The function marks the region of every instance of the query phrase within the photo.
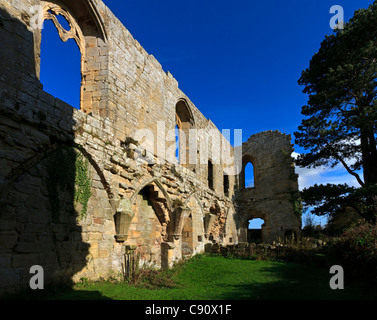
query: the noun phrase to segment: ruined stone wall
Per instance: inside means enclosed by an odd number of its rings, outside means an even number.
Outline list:
[[[0,293],[13,292],[28,287],[30,266],[40,265],[45,269],[45,281],[77,281],[82,277],[96,279],[123,275],[126,255],[131,249],[142,261],[149,261],[157,267],[169,265],[182,258],[182,230],[192,230],[191,240],[192,254],[202,252],[210,234],[213,240],[226,242],[231,236],[236,243],[233,200],[236,177],[230,175],[229,196],[223,193],[223,163],[214,164],[214,190],[208,189],[208,169],[206,165],[196,165],[194,170],[168,162],[161,162],[155,151],[147,154],[134,138],[138,129],[152,128],[157,135],[157,122],[164,122],[167,131],[175,127],[175,105],[183,99],[192,113],[195,128],[217,130],[179,89],[177,82],[170,73],[164,72],[158,62],[144,50],[106,6],[100,1],[55,1],[0,0],[0,154]],[[39,79],[39,62],[40,30],[31,27],[30,5],[41,5],[55,12],[63,12],[79,32],[74,33],[82,54],[81,111],[74,108],[44,91]],[[149,204],[142,203],[139,194],[147,191]],[[150,219],[150,223],[140,223],[140,219]],[[157,217],[150,216],[152,210]]]
[[[207,134],[223,137],[211,120],[207,119],[179,88],[178,83],[169,72],[165,72],[155,58],[144,50],[101,0],[76,1],[72,0],[0,0],[0,172],[0,293],[17,291],[28,287],[30,266],[40,265],[45,269],[45,281],[77,281],[81,278],[95,279],[124,276],[130,256],[150,267],[167,267],[184,257],[203,252],[207,243],[235,244],[246,240],[248,219],[260,217],[266,221],[262,231],[263,240],[269,242],[292,231],[298,236],[300,225],[296,206],[298,199],[297,177],[294,173],[290,137],[277,132],[265,132],[252,136],[243,146],[243,165],[252,161],[255,172],[255,188],[242,189],[242,175],[230,174],[224,190],[224,174],[226,163],[214,153],[207,153],[216,142],[205,143]],[[54,21],[62,39],[72,37],[79,46],[82,58],[81,71],[82,78],[80,106],[78,110],[43,90],[43,84],[39,81],[41,32],[33,26],[34,13],[29,6],[44,7],[44,18]],[[180,165],[170,160],[175,158],[175,139],[169,136],[177,124],[176,112],[185,111],[180,119],[184,130],[197,129],[194,163]],[[64,32],[55,20],[57,14],[63,15],[71,26],[71,32]],[[233,156],[230,143],[224,140],[217,148]],[[143,142],[143,129],[151,133],[147,149]],[[213,163],[213,180],[210,184],[208,160]]]
[[[176,122],[176,116],[175,107],[179,101],[184,101],[190,110],[194,124],[192,128],[205,131],[218,130],[211,120],[207,119],[180,89],[178,82],[169,71],[164,71],[155,57],[147,52],[114,15],[108,8],[104,7],[101,11],[108,31],[108,54],[109,58],[108,77],[108,93],[109,99],[107,111],[111,118],[115,119],[116,137],[123,141],[128,137],[134,137],[136,131],[142,128],[150,129],[154,132],[155,142],[154,154],[158,153],[157,146],[158,138],[166,144],[166,148],[171,150],[169,155],[174,158],[172,154],[174,150],[170,147],[174,142],[169,141],[168,132],[174,130]],[[214,164],[214,191],[223,192],[223,161]],[[197,154],[197,165],[195,169],[195,177],[203,183],[207,183],[208,172],[206,163],[200,163],[200,154]],[[202,136],[197,136],[198,149],[200,149],[200,141],[204,140]],[[232,189],[235,181],[231,179]]]
[[[243,169],[241,173],[240,184],[240,188],[237,193],[236,199],[237,209],[237,226],[240,242],[247,242],[247,237],[248,221],[255,218],[260,218],[264,220],[264,224],[262,227],[262,241],[270,243],[280,237],[282,241],[286,235],[291,237],[292,231],[296,238],[300,236],[301,220],[301,214],[299,206],[298,180],[294,168],[294,163],[292,157],[293,147],[290,136],[283,134],[278,131],[266,131],[252,136],[242,145],[243,161]],[[247,163],[252,163],[254,170],[254,187],[250,188],[245,188],[244,176],[244,170]]]

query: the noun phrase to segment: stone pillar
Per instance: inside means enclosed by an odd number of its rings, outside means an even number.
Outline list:
[[[189,215],[191,211],[192,210],[186,207],[180,206],[181,207],[177,207],[174,212],[174,230],[173,235],[176,240],[180,238],[182,234],[183,224],[186,219]]]
[[[172,242],[163,242],[161,245],[161,267],[164,268],[168,268],[172,266],[174,257],[174,251],[176,247],[174,243]]]

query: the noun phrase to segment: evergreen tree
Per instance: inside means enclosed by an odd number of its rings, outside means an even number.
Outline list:
[[[306,117],[295,133],[296,143],[300,146],[305,148],[308,152],[299,156],[296,163],[300,166],[311,168],[322,166],[332,167],[341,164],[350,175],[354,176],[359,184],[358,188],[342,185],[316,185],[302,191],[302,196],[306,206],[316,206],[314,213],[318,215],[331,214],[345,206],[352,207],[363,217],[369,221],[376,223],[377,205],[377,151],[376,147],[377,127],[377,0],[369,8],[356,11],[353,18],[345,24],[343,30],[336,30],[331,36],[326,36],[320,47],[319,51],[312,57],[309,68],[303,71],[298,83],[304,87],[303,92],[309,95],[308,104],[302,108],[302,114]]]

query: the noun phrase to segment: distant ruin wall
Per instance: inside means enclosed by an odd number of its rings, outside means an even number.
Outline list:
[[[245,182],[240,179],[240,188],[236,195],[237,214],[239,234],[239,242],[247,242],[247,237],[248,221],[255,218],[259,218],[264,220],[264,224],[262,227],[262,241],[268,243],[286,236],[291,236],[293,231],[297,239],[300,235],[301,223],[301,213],[299,207],[298,177],[295,172],[293,157],[292,159],[293,146],[291,143],[291,137],[276,131],[266,131],[252,136],[242,145],[243,155],[243,170],[240,177],[244,176],[244,170],[247,163],[252,163],[254,170],[254,186],[250,188],[245,188]]]

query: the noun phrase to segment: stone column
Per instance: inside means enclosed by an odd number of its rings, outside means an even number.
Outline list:
[[[164,268],[168,268],[172,266],[174,257],[174,251],[176,247],[174,243],[172,242],[164,242],[162,243],[161,244],[161,267]]]
[[[192,210],[186,207],[180,206],[181,207],[177,207],[174,212],[174,230],[173,237],[177,240],[181,237],[184,224],[183,224],[185,220],[189,215],[191,211]]]

